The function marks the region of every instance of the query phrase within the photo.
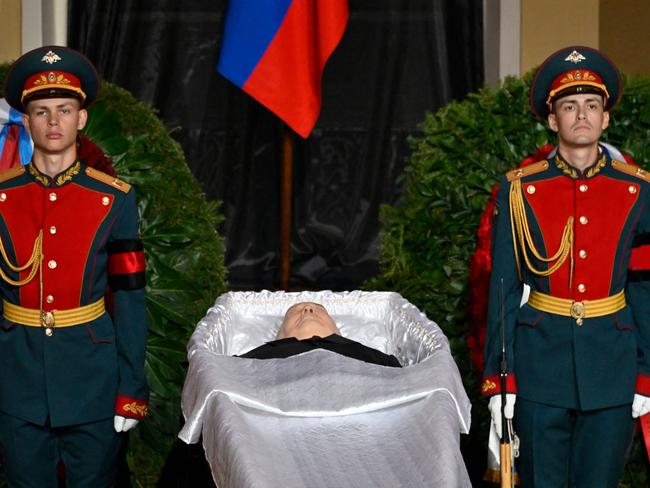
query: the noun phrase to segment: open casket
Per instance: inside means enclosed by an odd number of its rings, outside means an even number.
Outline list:
[[[233,292],[222,295],[197,326],[188,344],[189,368],[182,394],[182,407],[186,422],[178,437],[188,444],[202,442],[216,485],[221,488],[260,487],[456,487],[471,486],[459,448],[460,433],[467,433],[470,425],[470,405],[446,339],[440,328],[399,294],[390,292],[310,292],[292,293],[264,292]],[[367,363],[321,349],[282,359],[250,359],[234,357],[274,339],[284,314],[292,304],[306,300],[326,306],[344,336],[397,357],[404,368],[393,368]]]

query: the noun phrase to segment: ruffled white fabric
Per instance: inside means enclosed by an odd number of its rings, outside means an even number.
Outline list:
[[[459,432],[468,433],[471,408],[446,338],[438,326],[398,294],[386,292],[313,292],[291,293],[265,291],[258,293],[229,293],[220,297],[197,327],[188,345],[189,369],[183,390],[182,407],[187,422],[178,436],[187,443],[196,443],[201,436],[217,487],[321,487],[471,486],[459,449]],[[302,300],[321,303],[329,310],[344,336],[396,356],[405,368],[393,368],[370,364],[320,349],[283,359],[259,360],[233,357],[274,339],[287,307]]]

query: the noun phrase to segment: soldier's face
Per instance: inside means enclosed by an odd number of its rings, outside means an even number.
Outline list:
[[[339,330],[334,321],[327,311],[322,305],[311,302],[301,302],[290,307],[287,311],[280,329],[277,335],[277,339],[281,339],[289,337],[294,337],[298,339],[306,339],[314,336],[325,337],[334,334],[340,334]]]
[[[61,154],[75,149],[77,133],[85,126],[87,119],[87,111],[80,108],[80,102],[73,98],[53,98],[30,101],[26,107],[27,113],[23,115],[23,122],[30,134],[34,143],[35,152],[39,151],[46,154]]]
[[[549,127],[559,135],[560,145],[576,147],[590,146],[598,142],[603,131],[609,126],[609,113],[604,111],[603,100],[601,96],[596,94],[573,94],[556,100],[553,104],[553,109],[548,118]]]

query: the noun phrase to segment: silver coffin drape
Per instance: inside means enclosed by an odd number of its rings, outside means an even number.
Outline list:
[[[308,292],[294,293],[266,292],[232,292],[221,296],[198,324],[188,344],[189,368],[182,395],[182,407],[186,422],[178,437],[188,444],[201,440],[217,486],[221,488],[275,487],[471,487],[459,448],[459,436],[470,429],[470,406],[446,338],[439,327],[396,292]],[[342,335],[398,357],[404,368],[393,368],[369,364],[321,349],[288,358],[262,360],[233,357],[274,339],[287,307],[304,300],[323,304],[335,319]]]

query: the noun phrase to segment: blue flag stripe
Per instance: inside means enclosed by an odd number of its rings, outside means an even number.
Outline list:
[[[228,6],[220,56],[218,64],[218,71],[231,81],[241,88],[245,83],[263,55],[279,29],[293,0],[230,0]]]

